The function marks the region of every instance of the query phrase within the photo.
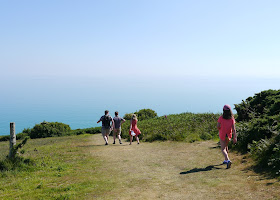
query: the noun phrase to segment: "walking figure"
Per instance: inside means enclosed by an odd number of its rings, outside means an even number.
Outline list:
[[[126,120],[121,117],[118,116],[118,111],[115,112],[115,117],[113,119],[114,123],[113,136],[113,140],[114,138],[113,144],[115,144],[116,135],[116,133],[119,140],[119,143],[122,144],[121,139],[121,126]]]
[[[137,116],[134,114],[133,113],[130,124],[130,129],[129,133],[130,137],[130,146],[132,143],[133,137],[134,135],[137,141],[137,144],[139,144],[139,137],[138,137],[141,133],[142,132],[138,129],[137,124]]]
[[[224,105],[223,110],[223,115],[219,117],[217,127],[219,130],[219,135],[221,147],[222,154],[223,154],[225,159],[223,162],[223,164],[227,164],[227,169],[230,168],[232,163],[229,158],[228,144],[232,137],[232,132],[234,136],[233,138],[233,142],[235,143],[237,142],[237,138],[235,126],[235,120],[230,106],[228,105]]]
[[[105,110],[105,115],[102,116],[99,121],[96,122],[98,123],[102,121],[102,130],[101,128],[102,135],[105,141],[105,145],[108,145],[108,138],[111,131],[114,125],[114,122],[112,118],[109,114],[109,111],[107,110]]]

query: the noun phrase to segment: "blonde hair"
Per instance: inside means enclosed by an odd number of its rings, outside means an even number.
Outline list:
[[[137,120],[137,118],[136,114],[133,114],[131,118],[133,120]]]

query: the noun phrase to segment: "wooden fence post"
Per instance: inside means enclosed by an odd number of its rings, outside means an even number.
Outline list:
[[[9,158],[12,158],[13,154],[13,148],[15,144],[16,146],[16,139],[15,128],[15,124],[16,123],[12,122],[10,124],[10,147]]]

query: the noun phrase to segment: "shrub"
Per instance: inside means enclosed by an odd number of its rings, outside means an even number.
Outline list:
[[[16,135],[16,139],[18,140],[22,140],[30,134],[26,133],[19,133],[17,134]]]
[[[85,133],[90,134],[94,134],[101,133],[101,127],[95,127],[91,128],[88,128],[84,129]]]
[[[140,121],[153,118],[157,117],[157,114],[154,110],[150,109],[143,109],[139,110],[139,111],[135,113],[138,117],[139,122]]]
[[[0,141],[9,141],[10,140],[10,136],[8,135],[4,136],[0,136]]]
[[[161,141],[166,140],[182,141],[186,141],[191,142],[199,140],[206,140],[210,139],[217,138],[218,134],[216,126],[218,117],[221,115],[219,114],[205,113],[203,114],[183,113],[181,114],[171,115],[153,118],[148,120],[139,121],[138,126],[141,131],[140,139],[151,142],[157,140]],[[124,123],[122,126],[122,137],[129,138],[129,131],[130,123]]]
[[[0,171],[4,171],[19,170],[23,170],[31,167],[34,165],[34,161],[33,161],[30,159],[26,159],[19,155],[24,153],[26,151],[22,150],[19,153],[18,150],[20,149],[24,146],[29,138],[30,137],[25,137],[23,141],[20,143],[14,146],[12,150],[12,155],[11,153],[10,157],[8,156],[3,160],[0,161]]]
[[[280,90],[267,90],[256,94],[252,97],[247,98],[246,100],[239,104],[234,105],[237,112],[237,116],[239,116],[235,119],[239,122],[236,127],[238,135],[238,142],[236,146],[234,146],[235,149],[243,153],[250,152],[250,153],[256,162],[256,168],[263,169],[270,169],[269,171],[279,176],[280,168],[280,157],[279,148],[280,144],[279,140],[280,122],[279,124],[280,116]]]
[[[157,117],[157,113],[153,110],[151,109],[142,109],[134,113],[129,113],[125,114],[123,118],[126,120],[130,120],[133,114],[136,114],[139,121],[150,119]]]
[[[61,136],[69,134],[70,130],[71,130],[69,125],[57,122],[44,122],[40,124],[37,124],[32,128],[30,132],[30,136],[32,139],[35,138],[44,138],[48,137]]]
[[[126,120],[131,120],[133,113],[129,113],[125,114],[123,118]]]

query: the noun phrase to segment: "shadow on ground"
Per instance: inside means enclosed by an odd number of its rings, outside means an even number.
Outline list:
[[[224,169],[226,168],[221,168],[216,166],[220,166],[224,164],[219,164],[217,165],[211,165],[204,168],[195,168],[188,171],[180,172],[180,174],[187,174],[199,172],[203,172],[208,171],[220,169]]]

